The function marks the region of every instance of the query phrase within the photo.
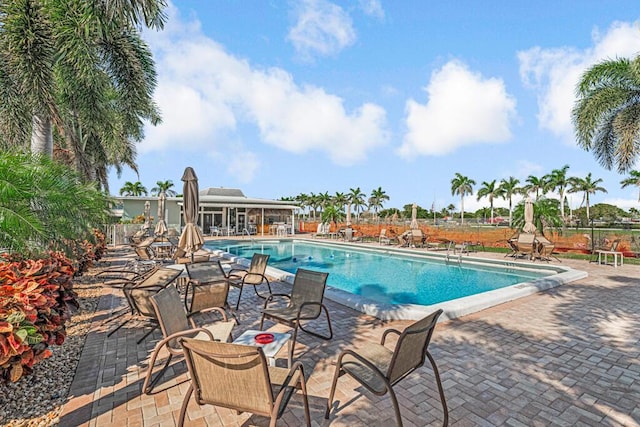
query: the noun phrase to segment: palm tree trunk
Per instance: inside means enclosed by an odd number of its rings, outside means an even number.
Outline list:
[[[464,196],[461,196],[461,225],[465,224],[464,223]]]
[[[31,150],[32,154],[39,154],[44,155],[50,158],[53,156],[53,140],[51,119],[35,112],[32,118],[32,127]]]

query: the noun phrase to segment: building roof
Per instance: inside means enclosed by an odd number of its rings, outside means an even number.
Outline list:
[[[226,197],[224,196],[235,197],[245,197],[243,193],[240,189],[236,189],[219,187],[208,187],[210,188],[203,189],[198,192],[200,196],[219,196]]]

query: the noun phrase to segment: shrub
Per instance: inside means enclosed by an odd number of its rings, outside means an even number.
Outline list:
[[[18,381],[23,375],[30,373],[34,364],[50,356],[51,352],[49,346],[62,344],[65,339],[65,323],[73,306],[78,307],[75,294],[72,289],[72,281],[74,269],[70,261],[61,253],[50,253],[48,258],[36,260],[24,259],[14,255],[3,255],[0,259],[0,380]]]

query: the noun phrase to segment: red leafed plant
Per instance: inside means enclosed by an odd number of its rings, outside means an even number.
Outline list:
[[[33,365],[51,355],[50,345],[61,345],[65,338],[65,322],[69,318],[71,307],[78,307],[75,294],[72,289],[72,281],[74,269],[71,263],[62,253],[52,252],[48,258],[35,260],[23,259],[14,255],[3,255],[0,259],[0,381],[16,381],[26,374],[31,372]]]
[[[101,259],[106,249],[106,235],[101,231],[94,228],[94,234],[95,238],[94,244],[86,240],[81,242],[71,241],[67,241],[67,243],[71,249],[75,262],[75,275],[80,276],[86,272],[93,264],[93,262]]]

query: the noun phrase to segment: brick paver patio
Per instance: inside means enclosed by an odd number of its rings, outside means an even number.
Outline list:
[[[629,265],[617,268],[563,259],[563,264],[589,272],[589,278],[438,325],[430,348],[442,375],[449,411],[450,425],[457,426],[634,426],[640,423],[640,266]],[[188,387],[184,362],[178,362],[151,396],[140,394],[149,355],[161,335],[158,331],[137,346],[136,342],[145,332],[133,322],[108,338],[102,322],[124,303],[119,291],[104,290],[61,420],[60,425],[176,426],[183,395]],[[329,420],[324,420],[324,411],[334,369],[332,363],[342,348],[362,346],[378,340],[386,327],[403,328],[409,321],[384,322],[327,300],[334,329],[334,340],[323,341],[301,332],[294,357],[304,363],[308,379],[312,422],[313,426],[385,426],[394,424],[393,410],[388,396],[374,397],[348,377],[340,378],[336,397],[340,403]],[[441,425],[443,417],[432,372],[428,363],[396,386],[405,426]],[[266,418],[208,406],[200,407],[191,402],[187,426],[269,425]],[[234,331],[234,337],[247,329],[257,329],[261,304],[252,292],[245,292],[240,308],[240,323]],[[299,396],[295,396],[278,426],[303,426],[303,413]],[[286,291],[285,285],[276,284],[274,291]],[[235,301],[237,291],[231,290],[230,300]],[[284,353],[277,365],[285,366]]]

